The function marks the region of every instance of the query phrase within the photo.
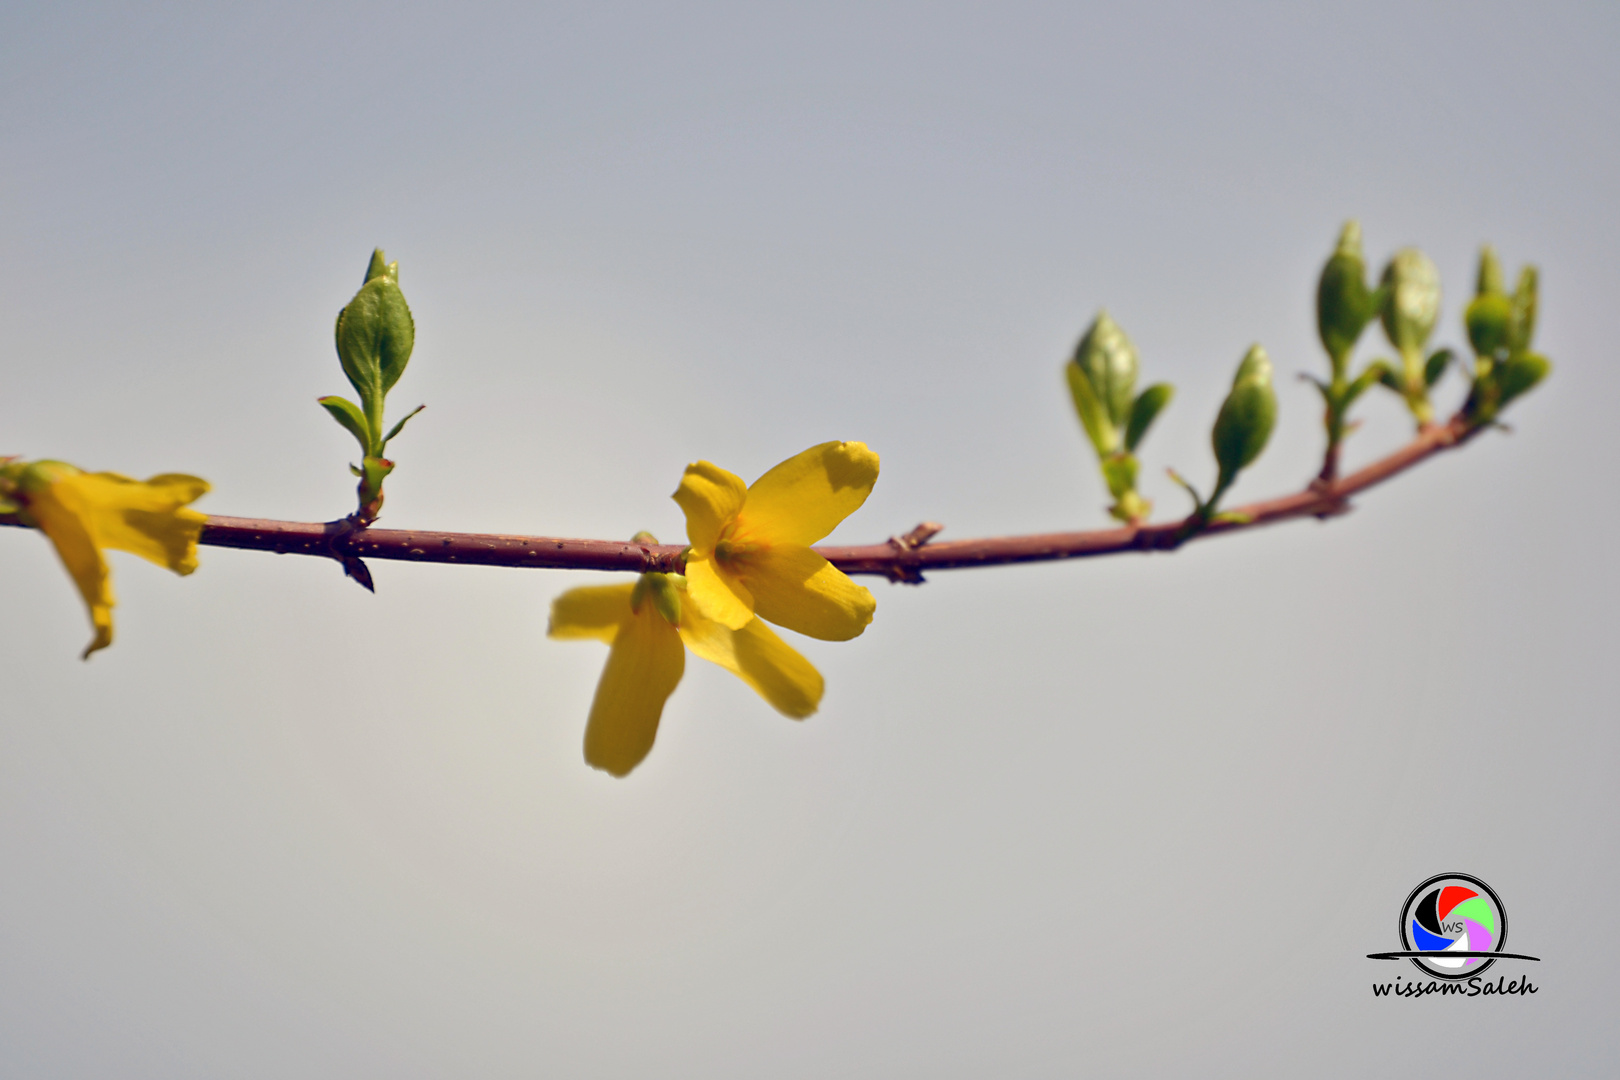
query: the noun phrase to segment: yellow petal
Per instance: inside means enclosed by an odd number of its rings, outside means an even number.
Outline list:
[[[840,641],[858,637],[872,620],[876,602],[870,591],[854,582],[812,549],[794,544],[758,549],[733,562],[740,578],[753,595],[754,609],[758,616],[786,628],[818,639]]]
[[[557,639],[595,639],[611,644],[619,631],[620,624],[631,616],[630,599],[634,584],[574,588],[556,597],[552,602],[547,636]]]
[[[706,616],[732,629],[740,629],[754,617],[754,596],[735,574],[710,557],[689,554],[685,569],[688,599]]]
[[[706,461],[700,461],[687,467],[680,485],[672,497],[685,512],[689,543],[698,551],[707,552],[713,549],[721,528],[732,519],[743,505],[748,490],[739,477]]]
[[[85,660],[94,652],[111,644],[113,637],[111,610],[115,601],[110,584],[108,568],[84,520],[77,511],[57,498],[54,484],[31,495],[28,502],[29,512],[49,539],[78,589],[90,615],[95,636],[82,655]]]
[[[640,612],[624,621],[614,640],[592,704],[584,739],[584,756],[588,764],[617,776],[625,776],[645,758],[653,746],[664,705],[684,673],[685,650],[678,634],[649,603]]]
[[[823,694],[824,682],[818,671],[801,655],[789,646],[757,617],[740,630],[734,630],[688,609],[680,630],[681,639],[693,653],[722,667],[738,676],[781,713],[795,719],[807,717],[816,711]]]
[[[142,482],[110,472],[80,474],[59,478],[47,489],[63,507],[81,518],[97,547],[127,551],[186,576],[197,567],[196,546],[206,519],[204,514],[183,508],[209,490],[206,480],[180,474],[163,474]]]
[[[738,538],[767,543],[811,544],[831,533],[836,526],[865,502],[879,474],[879,458],[861,442],[831,442],[820,444],[773,467],[748,489],[747,499],[738,521]]]

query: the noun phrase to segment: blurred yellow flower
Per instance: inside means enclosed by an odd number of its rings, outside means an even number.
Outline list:
[[[25,521],[38,527],[49,538],[87,605],[95,635],[82,658],[110,645],[114,636],[111,610],[115,603],[103,549],[128,551],[185,576],[197,567],[196,547],[206,516],[185,507],[210,489],[206,481],[184,474],[162,474],[141,482],[112,472],[88,473],[62,462],[41,461],[26,464],[10,463],[0,469],[0,497],[16,505]]]
[[[780,712],[798,720],[815,713],[823,694],[824,682],[814,667],[755,617],[736,630],[703,615],[687,598],[687,581],[672,575],[648,573],[633,584],[572,588],[552,603],[548,636],[559,639],[597,639],[612,646],[595,694],[586,728],[584,752],[587,763],[616,776],[625,776],[645,758],[653,746],[664,705],[683,675],[686,649],[734,673]]]
[[[707,616],[732,629],[741,629],[756,615],[784,627],[822,640],[846,640],[859,636],[874,617],[875,598],[810,548],[865,502],[877,479],[880,459],[861,442],[832,442],[818,445],[779,464],[746,489],[739,477],[704,460],[689,466],[674,497],[685,513],[690,547],[685,568],[690,598]]]

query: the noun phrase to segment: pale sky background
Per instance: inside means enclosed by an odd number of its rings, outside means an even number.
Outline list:
[[[352,441],[313,402],[345,391],[330,332],[376,244],[398,259],[420,337],[392,407],[430,406],[395,445],[387,525],[682,540],[672,491],[686,462],[707,457],[749,478],[816,441],[859,438],[884,456],[876,494],[834,539],[872,542],[934,518],[953,536],[1103,526],[1106,498],[1064,392],[1059,365],[1102,304],[1179,395],[1143,448],[1144,490],[1168,516],[1186,509],[1164,466],[1209,481],[1208,426],[1245,347],[1261,340],[1276,361],[1282,414],[1273,444],[1234,499],[1292,491],[1316,468],[1320,405],[1296,373],[1324,369],[1311,314],[1315,275],[1345,217],[1362,220],[1371,262],[1418,243],[1440,264],[1447,293],[1440,340],[1457,345],[1478,244],[1542,267],[1541,345],[1557,370],[1496,432],[1365,497],[1350,518],[1289,525],[1161,556],[938,574],[922,589],[876,582],[878,619],[855,643],[797,642],[828,678],[823,711],[801,724],[781,718],[729,674],[692,660],[648,762],[625,782],[585,767],[579,742],[605,649],[544,639],[549,599],[605,575],[374,563],[374,598],[317,560],[208,549],[191,579],[115,555],[119,643],[83,665],[86,616],[41,536],[0,529],[0,1074],[9,1077],[1170,1077],[1607,1075],[1620,1051],[1611,899],[1620,891],[1616,710],[1620,237],[1620,10],[1612,4],[1131,5],[263,5],[0,5],[0,450],[137,474],[189,470],[214,482],[205,511],[319,521],[350,510]],[[1534,998],[1373,1000],[1370,984],[1413,971],[1364,957],[1394,947],[1398,906],[1418,880],[1446,870],[1479,874],[1502,896]],[[1391,450],[1410,434],[1396,400],[1369,394],[1351,463]]]

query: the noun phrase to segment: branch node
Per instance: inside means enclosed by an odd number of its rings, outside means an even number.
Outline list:
[[[913,555],[944,529],[944,525],[936,522],[923,522],[902,536],[891,536],[887,542],[896,552],[897,558],[885,568],[886,575],[891,582],[911,584],[922,584],[926,580],[915,562],[906,558]]]

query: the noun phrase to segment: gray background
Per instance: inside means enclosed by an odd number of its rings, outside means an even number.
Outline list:
[[[319,521],[352,506],[351,442],[312,399],[345,390],[330,331],[376,243],[399,260],[420,343],[393,406],[430,405],[397,444],[387,524],[681,540],[672,492],[684,463],[704,456],[750,478],[815,441],[860,438],[884,455],[876,494],[834,539],[872,542],[932,517],[952,536],[1102,526],[1105,500],[1058,371],[1093,310],[1106,303],[1179,396],[1144,447],[1145,490],[1165,515],[1184,512],[1165,465],[1208,483],[1207,428],[1239,356],[1257,338],[1277,361],[1282,412],[1274,443],[1233,497],[1291,491],[1311,473],[1320,445],[1311,290],[1342,219],[1362,219],[1371,261],[1420,243],[1445,274],[1443,340],[1456,344],[1478,243],[1543,267],[1542,344],[1557,372],[1491,436],[1369,495],[1346,520],[1296,524],[1157,557],[940,574],[920,590],[876,582],[878,620],[854,644],[801,643],[830,686],[820,715],[796,725],[720,670],[693,660],[646,766],[620,783],[581,764],[582,723],[605,650],[543,638],[549,598],[599,575],[377,564],[374,598],[319,561],[208,549],[189,580],[116,555],[119,643],[84,665],[85,614],[40,536],[0,530],[0,1074],[10,1077],[897,1076],[1599,1074],[1615,1059],[1615,768],[1616,302],[1620,12],[1612,5],[1364,4],[1333,14],[1299,5],[835,5],[434,7],[282,4],[252,7],[6,5],[0,9],[0,418],[5,451],[140,474],[186,469],[214,481],[203,510]],[[1374,1001],[1400,902],[1419,879],[1450,869],[1479,874],[1500,892],[1538,994],[1529,999]],[[1370,394],[1349,456],[1364,462],[1410,434],[1397,401]]]

